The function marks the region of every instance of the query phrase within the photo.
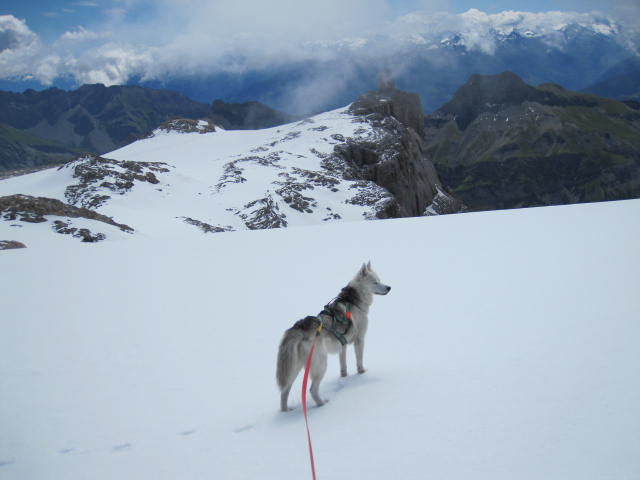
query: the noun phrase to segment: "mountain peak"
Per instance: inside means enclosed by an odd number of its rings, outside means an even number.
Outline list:
[[[439,111],[456,116],[457,125],[464,130],[481,112],[501,110],[512,105],[518,105],[525,101],[539,101],[542,96],[541,92],[534,87],[527,84],[513,72],[508,71],[495,75],[474,75],[457,91],[452,100],[443,106]]]
[[[354,115],[363,115],[378,114],[384,116],[391,116],[395,118],[404,125],[411,128],[421,136],[424,125],[424,115],[421,104],[420,96],[415,93],[406,92],[398,89],[395,85],[394,81],[390,75],[383,73],[379,76],[378,91],[369,91],[362,95],[351,105],[350,110]]]

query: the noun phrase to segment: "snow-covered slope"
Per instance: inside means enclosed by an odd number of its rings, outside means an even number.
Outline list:
[[[369,259],[392,291],[373,303],[365,356],[366,375],[355,375],[349,351],[349,378],[339,379],[337,359],[332,357],[321,390],[331,401],[323,408],[311,408],[310,419],[319,479],[524,479],[567,480],[635,479],[640,477],[640,336],[638,282],[640,200],[373,222],[345,222],[307,227],[193,236],[186,232],[162,240],[133,235],[126,241],[108,241],[93,245],[51,239],[37,248],[0,252],[2,307],[0,319],[0,478],[13,480],[264,478],[297,479],[311,478],[301,408],[282,415],[274,377],[276,348],[283,330],[303,316],[317,313],[355,273],[361,262]],[[291,398],[294,405],[300,394],[299,383]],[[198,189],[195,177],[184,182]]]
[[[208,126],[187,133],[176,129],[157,129],[152,136],[100,157],[88,156],[57,168],[0,181],[0,196],[18,194],[55,198],[79,207],[94,209],[147,235],[157,235],[175,231],[177,223],[186,230],[213,232],[315,224],[327,221],[375,218],[393,201],[391,194],[380,186],[351,174],[351,167],[334,151],[337,145],[347,146],[357,142],[376,143],[389,132],[374,126],[363,117],[351,115],[343,108],[281,127],[250,131],[226,131]],[[43,227],[23,224],[21,230]]]

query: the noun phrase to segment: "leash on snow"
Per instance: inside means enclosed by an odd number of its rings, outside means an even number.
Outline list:
[[[307,411],[307,403],[306,399],[307,395],[307,386],[313,355],[318,337],[322,330],[324,325],[321,320],[319,327],[317,327],[313,342],[306,362],[302,386],[302,404],[305,421],[311,469],[312,475],[312,479],[316,480],[316,474],[314,458]],[[351,322],[351,312],[348,310],[345,315],[347,320]]]
[[[307,411],[307,404],[306,399],[307,385],[310,368],[317,339],[323,327],[323,323],[321,322],[317,329],[306,363],[303,379],[302,388],[302,404],[306,427],[309,454],[312,474],[312,479],[316,480],[316,475],[313,451],[309,425]]]

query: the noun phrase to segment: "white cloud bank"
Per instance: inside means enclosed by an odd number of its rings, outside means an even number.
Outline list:
[[[221,72],[241,72],[279,66],[298,61],[335,59],[346,52],[357,50],[366,58],[388,55],[395,49],[407,44],[422,45],[425,49],[438,44],[453,33],[459,33],[466,48],[492,54],[496,47],[494,32],[552,35],[568,23],[579,23],[602,33],[618,31],[619,27],[613,22],[597,15],[553,12],[538,14],[512,12],[490,15],[474,10],[459,15],[448,13],[416,13],[393,18],[391,0],[327,0],[321,4],[287,0],[220,0],[213,2],[202,0],[118,0],[101,25],[90,30],[82,27],[66,32],[55,42],[45,45],[24,21],[9,15],[0,15],[0,78],[32,78],[48,86],[59,76],[71,76],[79,83],[123,84],[134,75],[145,80],[160,80],[176,76],[200,75]]]

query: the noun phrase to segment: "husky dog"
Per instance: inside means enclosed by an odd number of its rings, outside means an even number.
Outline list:
[[[287,401],[291,387],[299,372],[304,367],[319,326],[322,325],[315,348],[310,370],[311,382],[310,393],[317,405],[323,405],[326,401],[319,396],[319,385],[326,371],[328,353],[339,353],[341,377],[347,376],[346,355],[347,344],[354,344],[358,373],[362,374],[366,371],[363,365],[364,338],[367,330],[369,308],[372,303],[374,294],[385,295],[390,291],[391,287],[381,283],[377,274],[373,271],[370,263],[363,264],[356,276],[341,291],[338,296],[327,305],[317,317],[309,316],[297,322],[285,332],[280,344],[278,353],[276,379],[281,392],[281,411],[288,411]]]

